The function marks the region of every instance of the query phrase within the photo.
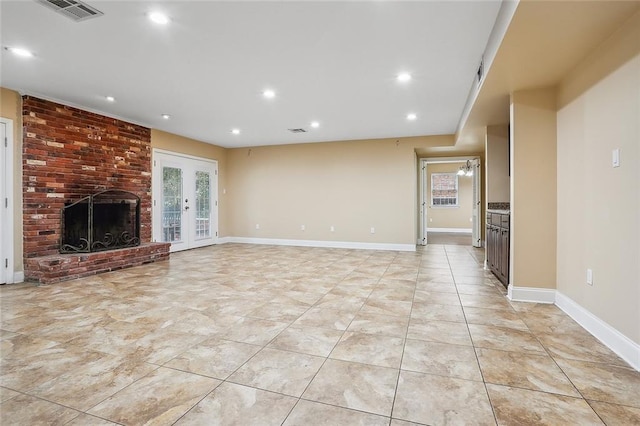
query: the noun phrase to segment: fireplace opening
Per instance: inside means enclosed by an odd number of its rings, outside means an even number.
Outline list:
[[[130,192],[119,190],[106,190],[86,197],[72,203],[67,203],[61,213],[61,234],[60,253],[94,252],[140,245],[140,197]]]

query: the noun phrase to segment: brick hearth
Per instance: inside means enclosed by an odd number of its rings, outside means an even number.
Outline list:
[[[29,258],[26,261],[25,279],[39,282],[43,284],[51,284],[66,280],[78,278],[144,264],[168,259],[170,243],[147,243],[136,247],[127,248],[93,253],[61,254]]]
[[[24,261],[26,278],[55,282],[168,258],[168,244],[151,245],[151,154],[150,129],[145,127],[30,96],[23,96],[23,185]],[[86,196],[107,189],[115,189],[133,192],[140,197],[140,239],[142,246],[138,248],[103,252],[66,255],[59,255],[61,211],[65,204],[74,202]]]

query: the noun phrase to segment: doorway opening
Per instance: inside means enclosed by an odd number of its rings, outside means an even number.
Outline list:
[[[218,239],[218,170],[217,161],[154,149],[153,154],[153,240],[159,242],[170,242],[172,252],[215,244]]]
[[[417,240],[418,245],[437,244],[447,244],[468,245],[476,247],[482,247],[481,227],[480,166],[480,157],[431,158],[420,159],[419,209],[419,234]]]

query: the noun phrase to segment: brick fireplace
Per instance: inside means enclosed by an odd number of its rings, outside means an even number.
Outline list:
[[[144,127],[31,96],[23,96],[23,206],[25,278],[46,284],[169,258],[169,243],[151,243],[151,158],[150,129]],[[96,253],[60,254],[61,228],[61,212],[64,207],[92,194],[107,190],[120,190],[135,194],[140,200],[140,246]]]

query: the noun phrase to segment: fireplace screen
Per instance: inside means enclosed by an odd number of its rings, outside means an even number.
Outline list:
[[[106,190],[83,198],[64,207],[61,216],[61,240],[60,253],[94,252],[140,245],[140,198],[134,194],[126,191],[114,190]]]

